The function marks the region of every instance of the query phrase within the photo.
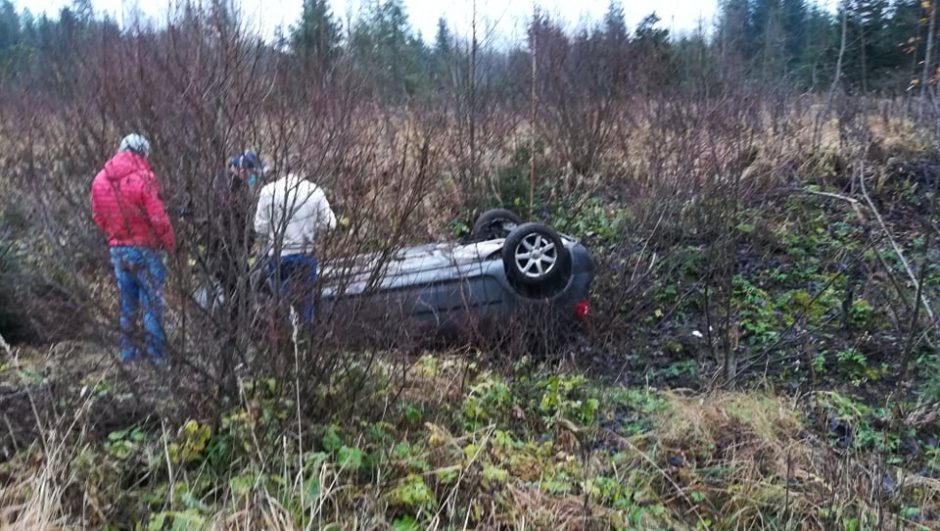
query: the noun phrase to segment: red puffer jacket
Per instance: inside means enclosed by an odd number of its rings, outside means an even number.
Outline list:
[[[110,246],[138,246],[173,251],[175,247],[174,233],[159,194],[159,186],[146,158],[129,151],[122,151],[109,160],[93,180],[91,198],[94,221],[107,235]]]

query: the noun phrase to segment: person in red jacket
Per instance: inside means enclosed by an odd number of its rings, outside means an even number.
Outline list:
[[[163,361],[165,354],[165,334],[163,326],[164,297],[163,292],[166,276],[163,253],[175,250],[174,233],[159,193],[159,186],[148,159],[150,151],[149,141],[137,134],[130,134],[123,139],[117,152],[96,176],[92,184],[91,199],[94,220],[108,238],[111,259],[120,292],[121,361],[130,361],[139,357],[141,349],[140,335],[135,334],[138,311],[143,309],[144,336],[147,356],[154,361]]]

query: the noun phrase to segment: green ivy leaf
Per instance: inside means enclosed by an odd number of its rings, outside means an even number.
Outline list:
[[[344,445],[339,434],[339,427],[333,423],[326,430],[322,439],[323,448],[327,451],[332,452],[339,449]]]
[[[482,474],[485,481],[489,483],[505,483],[509,480],[509,475],[507,471],[491,465],[486,465],[483,470]]]
[[[150,520],[147,527],[148,531],[160,531],[164,528],[166,521],[167,513],[161,512],[151,516]]]
[[[422,528],[418,524],[414,517],[408,516],[400,517],[393,522],[392,527],[394,531],[418,531]]]
[[[306,495],[310,500],[314,500],[318,499],[321,491],[321,484],[319,478],[312,478],[307,480],[305,484],[305,489]]]
[[[364,455],[361,449],[345,446],[340,448],[338,455],[338,462],[342,470],[343,469],[357,470],[362,466]]]
[[[255,479],[254,475],[250,474],[243,474],[232,478],[229,482],[229,488],[235,496],[241,497],[245,497],[249,495],[253,486]]]
[[[418,506],[425,507],[432,507],[435,503],[435,497],[433,492],[426,484],[421,476],[415,475],[409,475],[405,480],[390,493],[392,501],[398,505],[402,505],[412,507]]]
[[[126,439],[128,434],[128,430],[120,430],[109,433],[108,440],[113,442]]]

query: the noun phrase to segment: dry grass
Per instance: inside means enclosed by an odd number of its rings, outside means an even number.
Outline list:
[[[721,518],[715,522],[717,529],[762,529],[770,527],[790,529],[825,529],[847,527],[853,520],[865,528],[877,524],[879,528],[892,529],[915,525],[897,516],[897,504],[916,499],[923,511],[936,510],[940,503],[940,491],[937,482],[899,469],[883,468],[869,455],[836,452],[827,442],[807,431],[794,401],[768,394],[721,392],[688,398],[667,394],[669,404],[659,423],[659,428],[639,441],[646,444],[633,448],[639,455],[632,463],[660,476],[656,487],[664,499],[704,518]],[[882,477],[886,474],[897,475],[902,489],[892,492],[882,490]]]
[[[0,529],[21,530],[44,529],[65,529],[80,528],[63,505],[67,489],[82,482],[82,478],[76,477],[71,467],[72,462],[84,446],[84,430],[87,421],[86,417],[93,402],[93,394],[88,392],[77,408],[70,413],[65,413],[46,421],[48,412],[39,412],[30,395],[30,401],[41,438],[25,454],[31,457],[26,464],[27,470],[20,470],[11,482],[0,487]]]
[[[889,528],[900,524],[881,519],[883,514],[896,514],[902,500],[916,499],[923,508],[936,508],[940,486],[936,480],[892,470],[899,478],[897,492],[880,492],[885,469],[869,456],[840,454],[808,431],[794,401],[769,394],[720,392],[688,398],[668,393],[666,411],[649,434],[623,439],[627,460],[610,467],[635,490],[637,506],[661,501],[675,522],[710,521],[717,529],[780,528],[831,528],[850,518],[873,519]],[[625,111],[637,126],[614,128],[616,138],[603,155],[604,169],[593,175],[574,175],[551,147],[536,155],[546,160],[548,169],[537,177],[556,199],[594,195],[606,186],[630,198],[628,202],[602,198],[618,208],[654,211],[681,232],[689,230],[689,215],[709,185],[723,184],[724,171],[743,171],[741,188],[727,192],[745,195],[803,184],[802,177],[825,174],[832,157],[847,159],[868,148],[860,143],[846,147],[835,118],[822,125],[820,143],[813,144],[814,109],[795,109],[776,119],[762,110],[753,122],[739,115],[722,120],[739,102],[729,101],[671,106],[639,105]],[[361,230],[387,237],[395,231],[388,219],[401,219],[408,229],[402,240],[445,237],[445,226],[472,198],[455,182],[461,138],[452,119],[427,116],[419,112],[373,120],[374,109],[365,108],[351,121],[348,150],[360,159],[335,161],[351,165],[323,178],[340,209],[355,219]],[[279,499],[300,499],[305,520],[316,527],[334,521],[360,528],[387,528],[388,490],[396,484],[380,474],[367,486],[345,471],[323,466],[317,472],[321,487],[314,497],[307,495],[300,466],[280,469],[281,493],[261,484],[198,520],[211,527],[233,529],[298,529],[303,525]],[[70,416],[44,425],[42,440],[23,453],[34,456],[0,492],[0,527],[8,529],[62,528],[106,521],[105,510],[95,507],[95,495],[79,492],[86,515],[69,514],[62,502],[69,488],[88,486],[71,471],[76,454],[88,443],[83,434],[87,401]],[[459,505],[479,507],[481,526],[525,528],[583,528],[613,523],[612,510],[578,495],[549,495],[520,473],[498,494],[480,486],[478,462],[461,463],[461,482],[443,493],[451,517]],[[15,133],[18,124],[0,125],[0,144],[11,159],[28,160],[28,152],[40,146],[39,170],[74,194],[74,203],[85,208],[86,184],[61,168],[62,123],[52,116],[32,129],[40,140],[26,145]],[[440,367],[412,366],[396,399],[442,409],[459,408],[467,390],[467,363],[444,360]],[[493,141],[478,154],[486,167],[476,183],[486,193],[497,187],[497,170],[511,159],[509,146],[529,136],[530,124],[518,117],[505,116]],[[869,134],[877,137],[884,149],[930,149],[923,132],[903,117],[884,120],[873,113],[865,120]],[[470,444],[486,447],[493,428],[454,436],[433,431],[427,439],[444,439],[447,451],[436,448],[430,452],[442,461],[463,459],[462,449]],[[113,283],[92,280],[81,280],[100,315],[115,315]],[[282,453],[272,457],[255,445],[247,470],[264,471],[271,461],[294,463],[286,435]],[[427,186],[410,216],[401,213],[400,199],[410,186]],[[572,453],[580,446],[569,433],[557,434],[556,446]],[[73,224],[78,215],[64,206],[64,223],[46,228],[50,233]],[[421,176],[421,148],[427,144],[432,162],[427,176]],[[757,153],[747,169],[733,168],[737,159],[753,150]],[[320,131],[318,122],[297,125],[311,139]],[[640,527],[662,525],[662,521],[642,516]],[[651,227],[632,226],[623,230],[646,234]],[[18,165],[12,174],[25,181],[28,175]],[[311,140],[299,151],[320,152]],[[629,241],[611,255],[630,253]],[[193,178],[167,171],[168,178]],[[597,268],[621,266],[613,261]],[[353,247],[343,240],[336,247]]]
[[[854,518],[866,529],[880,522],[886,530],[914,524],[899,517],[898,506],[917,504],[926,511],[940,507],[940,482],[896,469],[882,469],[870,455],[838,451],[809,431],[796,401],[764,392],[719,392],[691,396],[663,393],[664,406],[654,415],[652,431],[627,438],[617,436],[623,447],[616,459],[585,446],[585,430],[566,421],[559,424],[548,454],[536,458],[540,442],[528,449],[497,444],[496,425],[452,434],[447,428],[429,423],[412,435],[428,446],[422,455],[432,467],[420,474],[432,484],[437,474],[457,463],[456,482],[435,487],[438,509],[418,509],[417,516],[428,525],[441,528],[461,517],[481,528],[546,529],[629,528],[680,528],[707,521],[713,529],[842,529]],[[333,523],[348,528],[385,529],[401,511],[392,492],[405,482],[395,460],[381,463],[378,473],[368,481],[329,462],[301,471],[292,444],[286,438],[280,451],[267,456],[261,446],[253,446],[251,463],[242,462],[232,475],[255,471],[259,479],[247,492],[231,492],[226,478],[216,478],[224,501],[199,511],[188,511],[169,501],[163,519],[195,528],[228,529],[303,529],[307,523],[317,528]],[[76,476],[74,462],[80,453],[94,444],[86,429],[89,398],[74,412],[43,424],[42,438],[9,469],[12,479],[0,489],[0,529],[70,529],[106,522],[114,504],[85,478]],[[460,376],[467,370],[459,360],[423,358],[413,366],[402,396],[444,409],[461,403]],[[547,470],[562,470],[574,464],[584,473],[582,487],[596,474],[614,477],[630,493],[629,514],[602,502],[598,495],[582,492],[552,493],[543,488]],[[482,472],[485,466],[499,467],[508,472],[505,482],[489,483]],[[899,487],[891,493],[880,488],[885,473],[896,475]],[[315,476],[321,488],[309,496],[307,482]],[[167,473],[179,479],[197,472],[177,469]],[[278,476],[277,486],[260,478],[261,473]],[[646,507],[661,506],[667,513],[657,515]],[[303,522],[299,521],[297,507],[285,504],[302,504]],[[157,446],[163,449],[169,440],[166,433]],[[82,510],[76,514],[76,495]],[[570,458],[589,451],[571,463]]]

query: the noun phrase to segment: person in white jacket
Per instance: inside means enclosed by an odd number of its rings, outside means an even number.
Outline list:
[[[295,308],[306,325],[313,324],[315,291],[317,276],[316,241],[321,232],[335,228],[337,220],[322,189],[302,176],[289,172],[286,176],[265,185],[260,191],[253,229],[268,243],[270,262],[269,273],[273,282],[287,302]]]

